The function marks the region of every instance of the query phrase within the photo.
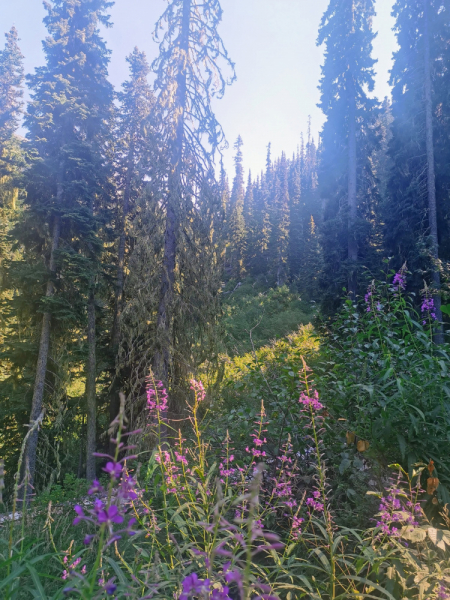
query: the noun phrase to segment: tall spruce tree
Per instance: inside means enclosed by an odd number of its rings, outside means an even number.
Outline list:
[[[117,261],[117,277],[115,295],[115,304],[113,326],[111,337],[113,346],[117,348],[119,341],[119,321],[123,306],[126,249],[128,233],[128,218],[137,197],[142,194],[145,178],[150,169],[152,143],[151,136],[151,118],[155,103],[154,96],[147,79],[150,69],[144,53],[136,48],[126,59],[129,64],[130,74],[130,79],[122,85],[122,91],[117,94],[120,104],[118,112],[117,143],[117,188],[119,192],[120,203],[118,209],[118,229],[119,235]]]
[[[120,371],[120,321],[127,299],[125,295],[125,278],[130,252],[135,242],[134,237],[130,237],[131,225],[135,216],[138,199],[144,195],[146,181],[151,169],[152,157],[156,163],[154,121],[154,113],[155,99],[148,81],[150,69],[144,52],[136,48],[126,59],[129,65],[130,78],[122,85],[122,89],[117,95],[119,101],[118,120],[115,134],[116,144],[115,166],[116,178],[115,184],[118,202],[116,222],[117,244],[117,271],[114,295],[113,323],[111,334],[111,344],[115,358],[113,382],[110,393],[110,417],[111,421],[117,416],[119,409],[119,388],[123,383],[119,375]]]
[[[18,31],[13,27],[9,32],[5,34],[6,42],[4,49],[0,51],[0,290],[2,286],[3,275],[2,268],[3,260],[8,256],[11,250],[11,243],[7,240],[7,235],[15,215],[19,191],[17,177],[22,164],[22,154],[19,140],[15,134],[22,111],[23,103],[23,93],[22,84],[24,79],[23,56],[18,45]]]
[[[112,106],[112,87],[107,80],[108,51],[99,31],[99,25],[109,26],[107,11],[112,4],[106,0],[54,0],[46,5],[48,14],[44,19],[49,35],[43,43],[47,63],[27,79],[32,93],[26,120],[30,145],[36,152],[36,158],[28,176],[28,222],[35,220],[36,226],[49,233],[42,240],[42,254],[47,263],[47,280],[41,304],[43,314],[30,419],[31,424],[39,417],[43,407],[51,334],[52,321],[66,318],[68,323],[79,318],[76,314],[67,314],[70,309],[60,292],[66,278],[71,278],[70,267],[79,272],[80,299],[88,314],[87,325],[88,356],[86,365],[87,437],[87,476],[95,476],[95,464],[91,456],[95,446],[96,431],[95,350],[95,287],[101,243],[99,239],[96,205],[104,193],[106,176],[104,168],[103,137]],[[38,434],[36,429],[29,439],[26,454],[32,484],[34,478],[37,452]]]
[[[155,34],[157,38],[163,29],[164,33],[160,43],[160,54],[152,65],[156,75],[155,87],[161,119],[161,132],[167,146],[167,193],[163,199],[165,210],[164,245],[157,324],[157,346],[154,356],[154,370],[158,378],[168,385],[172,363],[174,344],[174,304],[176,292],[177,258],[181,245],[183,219],[191,209],[193,200],[198,195],[211,171],[213,155],[223,140],[223,132],[212,110],[211,101],[213,97],[219,98],[223,95],[227,82],[222,70],[222,64],[232,69],[234,79],[234,67],[228,56],[218,32],[218,26],[222,18],[222,10],[219,0],[170,0],[167,8],[156,25]]]
[[[413,273],[413,285],[419,290],[425,273],[434,291],[433,297],[438,321],[442,320],[440,293],[439,258],[450,258],[444,252],[440,257],[439,246],[439,237],[444,237],[448,227],[447,215],[449,207],[448,194],[444,183],[450,163],[446,152],[436,160],[436,145],[441,148],[440,140],[445,131],[445,114],[449,115],[448,91],[444,91],[441,82],[446,79],[446,61],[449,55],[448,42],[443,41],[449,30],[449,8],[439,0],[397,0],[393,13],[396,18],[396,32],[399,49],[394,56],[394,65],[391,73],[392,95],[392,138],[390,142],[390,154],[394,166],[388,187],[389,203],[385,203],[386,241],[388,249],[396,258],[396,263],[406,262]],[[443,342],[442,331],[438,330],[436,342]]]
[[[275,172],[275,179],[273,203],[272,209],[273,217],[272,221],[273,229],[273,248],[274,270],[276,274],[276,282],[279,287],[286,282],[288,274],[288,259],[289,237],[290,224],[289,220],[290,214],[289,204],[290,206],[288,180],[288,162],[286,156],[283,152]]]
[[[230,276],[238,280],[242,278],[245,272],[246,242],[246,223],[244,213],[245,190],[242,147],[243,143],[242,139],[239,135],[234,145],[235,153],[234,161],[235,165],[235,174],[232,187],[230,201],[229,234],[230,256]]]
[[[22,100],[23,96],[22,84],[24,79],[23,56],[18,45],[18,33],[14,26],[10,31],[5,34],[6,42],[4,49],[0,52],[0,177],[8,173],[7,168],[8,159],[7,155],[7,147],[13,139],[14,134],[18,126],[23,104]]]
[[[359,235],[358,219],[362,216],[358,207],[363,201],[358,185],[362,170],[367,167],[367,158],[371,151],[366,148],[377,102],[367,95],[374,89],[374,65],[376,61],[372,58],[372,43],[375,36],[372,30],[372,22],[374,14],[374,0],[331,0],[321,22],[317,44],[325,44],[325,57],[320,85],[321,97],[320,105],[326,117],[322,135],[321,171],[320,180],[321,194],[327,204],[325,215],[327,222],[324,233],[327,286],[332,296],[340,293],[339,288],[344,283],[342,275],[346,275],[348,291],[354,299],[358,288],[357,276],[363,241]]]

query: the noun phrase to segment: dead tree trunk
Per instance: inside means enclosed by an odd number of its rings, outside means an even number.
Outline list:
[[[172,350],[171,330],[172,318],[171,310],[173,300],[175,280],[177,235],[178,225],[178,213],[181,205],[182,187],[181,176],[183,156],[184,126],[184,117],[186,106],[187,78],[187,66],[189,47],[191,0],[184,0],[183,5],[182,28],[181,34],[179,68],[177,79],[176,106],[174,112],[177,116],[175,132],[175,138],[172,142],[171,171],[169,177],[169,188],[166,205],[166,221],[164,239],[164,254],[161,281],[161,288],[157,322],[157,330],[158,346],[154,359],[154,367],[155,375],[168,387]]]

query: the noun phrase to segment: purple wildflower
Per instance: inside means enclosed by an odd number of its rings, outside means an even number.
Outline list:
[[[100,493],[104,492],[104,488],[101,485],[97,479],[94,479],[92,483],[92,485],[88,491],[88,495],[92,495],[96,493]]]
[[[313,498],[308,498],[306,501],[306,505],[319,512],[323,512],[324,508],[324,505]]]
[[[189,596],[192,594],[198,595],[210,593],[210,579],[201,580],[196,573],[192,573],[183,580],[182,585],[183,592],[181,595],[179,600],[189,600]]]
[[[301,394],[299,399],[299,403],[303,404],[304,406],[312,409],[316,411],[323,409],[324,407],[320,402],[317,390],[315,390],[314,393],[313,397],[308,397],[303,391]]]
[[[113,462],[111,461],[106,464],[106,467],[102,469],[113,478],[117,479],[119,478],[122,472],[122,465],[119,463]]]
[[[112,581],[110,581],[105,585],[104,590],[108,595],[112,595],[116,591],[117,587]]]
[[[206,394],[206,392],[203,385],[201,381],[196,381],[195,379],[191,379],[190,381],[191,387],[190,389],[194,391],[196,400],[197,404],[198,403],[202,402],[205,398]]]
[[[401,270],[394,275],[393,284],[393,286],[395,291],[404,290],[406,286],[406,279],[404,266]]]
[[[147,389],[147,405],[150,411],[165,412],[168,407],[168,394],[161,381],[156,382],[151,385],[150,380]]]
[[[81,522],[80,521],[86,518],[82,507],[80,505],[76,505],[75,504],[74,509],[78,516],[73,520],[73,525],[77,525]]]
[[[118,524],[122,523],[124,519],[123,515],[120,514],[117,506],[111,505],[109,508],[101,510],[98,514],[98,523]]]
[[[433,320],[437,320],[436,313],[436,309],[435,307],[433,298],[426,297],[423,298],[421,309],[422,314],[423,313],[427,313],[429,317]],[[423,320],[423,325],[426,325],[426,320]]]

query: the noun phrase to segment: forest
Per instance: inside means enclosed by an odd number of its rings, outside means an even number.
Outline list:
[[[0,595],[7,600],[107,599],[244,600],[450,599],[450,217],[450,3],[446,0],[391,0],[397,44],[390,73],[391,97],[375,97],[376,56],[374,51],[376,0],[329,0],[316,35],[324,54],[320,80],[304,84],[319,86],[324,125],[315,140],[310,119],[294,153],[275,154],[268,143],[264,168],[258,174],[246,171],[244,139],[228,140],[214,109],[235,79],[239,57],[230,56],[220,30],[227,0],[168,0],[153,32],[156,58],[151,62],[138,46],[126,58],[129,75],[118,90],[111,84],[105,31],[112,26],[110,0],[47,0],[45,4],[44,63],[27,75],[17,27],[7,29],[0,55]],[[222,152],[231,145],[235,169],[226,170]]]

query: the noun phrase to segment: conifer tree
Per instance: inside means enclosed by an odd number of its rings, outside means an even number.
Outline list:
[[[232,68],[234,78],[234,68],[228,56],[218,32],[218,26],[222,18],[222,9],[218,0],[170,0],[167,8],[156,25],[155,34],[158,39],[160,31],[165,30],[160,43],[160,54],[152,65],[156,75],[155,87],[161,119],[161,134],[167,146],[167,195],[163,198],[165,209],[164,245],[157,324],[157,346],[154,356],[154,369],[157,376],[167,385],[173,357],[174,339],[174,308],[177,259],[181,246],[181,230],[184,216],[192,209],[192,200],[203,187],[211,168],[214,153],[223,140],[223,132],[212,111],[211,98],[223,96],[227,81],[223,74],[221,64]]]
[[[249,271],[253,263],[255,248],[255,211],[254,184],[252,180],[251,170],[249,172],[246,189],[244,199],[243,213],[246,235],[246,241],[245,248],[246,246],[245,261],[246,269]]]
[[[110,116],[113,89],[107,80],[107,67],[109,55],[98,29],[99,25],[109,26],[106,10],[113,4],[105,0],[54,0],[46,5],[48,15],[43,19],[49,34],[43,44],[47,63],[27,79],[32,95],[26,119],[30,144],[35,150],[36,158],[28,175],[28,222],[34,221],[38,229],[48,227],[50,234],[42,241],[43,255],[47,261],[48,271],[45,295],[41,302],[43,315],[30,420],[35,422],[43,408],[47,367],[51,338],[52,317],[61,317],[63,305],[70,312],[68,299],[61,296],[61,283],[71,278],[70,268],[74,268],[80,274],[80,303],[84,302],[87,313],[88,355],[86,366],[86,386],[88,421],[87,448],[87,474],[91,477],[95,475],[95,465],[90,457],[95,446],[96,429],[95,354],[95,288],[101,244],[98,235],[96,204],[103,195],[106,178],[102,148],[104,130]],[[37,429],[29,439],[26,453],[32,482],[34,477],[38,436]],[[72,313],[64,316],[69,323],[78,320],[80,315]],[[70,269],[63,274],[60,269]]]
[[[11,245],[6,238],[16,210],[19,190],[17,179],[18,172],[22,162],[21,149],[18,139],[15,135],[23,105],[22,100],[23,95],[22,84],[24,79],[23,56],[18,45],[18,31],[13,27],[9,32],[5,34],[6,42],[4,49],[0,52],[0,287],[2,282],[2,261],[10,253]]]
[[[300,152],[298,155],[293,157],[290,168],[289,181],[290,214],[289,219],[290,223],[289,228],[289,250],[288,261],[290,278],[293,280],[298,277],[299,273],[304,242],[304,227],[302,205],[303,201],[302,194],[301,165]]]
[[[239,135],[234,145],[236,153],[234,158],[235,170],[230,201],[230,207],[229,230],[231,253],[230,251],[230,273],[233,278],[241,279],[245,272],[246,240],[246,225],[244,213],[244,201],[245,195],[242,147],[243,143],[242,139]]]
[[[342,281],[343,263],[346,264],[348,291],[354,299],[357,291],[358,261],[363,241],[358,239],[358,205],[362,200],[357,186],[369,152],[364,146],[367,142],[369,127],[373,121],[376,102],[367,95],[374,89],[374,75],[373,66],[376,61],[372,57],[372,42],[375,36],[372,30],[372,20],[375,13],[373,0],[331,0],[322,18],[317,44],[325,44],[325,57],[320,85],[321,97],[320,106],[327,117],[322,134],[321,175],[320,179],[321,195],[327,203],[326,218],[331,226],[341,230],[333,234],[327,227],[323,234],[326,241],[326,269],[327,285],[335,290],[332,294],[340,294],[339,285]],[[345,216],[340,208],[345,197],[347,210]]]
[[[118,230],[119,236],[117,260],[117,277],[115,294],[113,326],[111,336],[113,348],[117,348],[119,343],[119,321],[123,306],[126,249],[128,233],[128,218],[137,197],[142,194],[145,176],[149,174],[152,143],[150,137],[152,124],[151,117],[155,102],[153,93],[147,79],[150,69],[144,53],[136,48],[126,59],[129,64],[130,74],[130,79],[122,85],[122,91],[117,94],[120,105],[118,113],[117,141],[117,168],[118,180],[116,184],[120,200],[118,220]]]
[[[290,206],[288,183],[288,163],[284,151],[276,169],[273,204],[273,214],[274,216],[272,221],[274,238],[273,248],[274,256],[274,268],[276,275],[276,281],[278,286],[282,285],[286,282],[288,273],[288,258],[289,236],[290,225],[289,220]]]
[[[270,210],[272,179],[271,146],[269,143],[267,150],[266,167],[266,172],[261,174],[260,185],[257,195],[257,201],[255,204],[255,219],[256,225],[254,270],[256,275],[263,274],[267,275],[269,266],[269,249],[272,232],[272,228]]]
[[[5,34],[6,42],[4,49],[0,52],[0,167],[0,177],[7,173],[7,146],[12,140],[15,132],[18,126],[23,104],[22,100],[23,96],[22,84],[24,79],[23,56],[18,45],[18,33],[14,26],[10,31]]]
[[[448,153],[436,154],[436,147],[442,148],[440,140],[445,133],[445,114],[449,114],[450,101],[441,84],[446,78],[446,68],[450,52],[447,43],[443,42],[449,31],[449,8],[438,0],[398,0],[394,6],[397,39],[399,48],[394,57],[394,64],[391,72],[392,96],[392,136],[389,153],[393,162],[392,176],[388,185],[388,202],[384,202],[385,238],[388,251],[394,255],[397,265],[406,261],[413,274],[413,286],[419,290],[423,285],[423,274],[427,272],[434,291],[434,299],[437,319],[441,321],[440,296],[439,258],[448,258],[450,254],[439,251],[439,237],[444,238],[448,228],[448,196],[444,183],[450,162]],[[442,332],[438,332],[436,342],[442,341]]]

